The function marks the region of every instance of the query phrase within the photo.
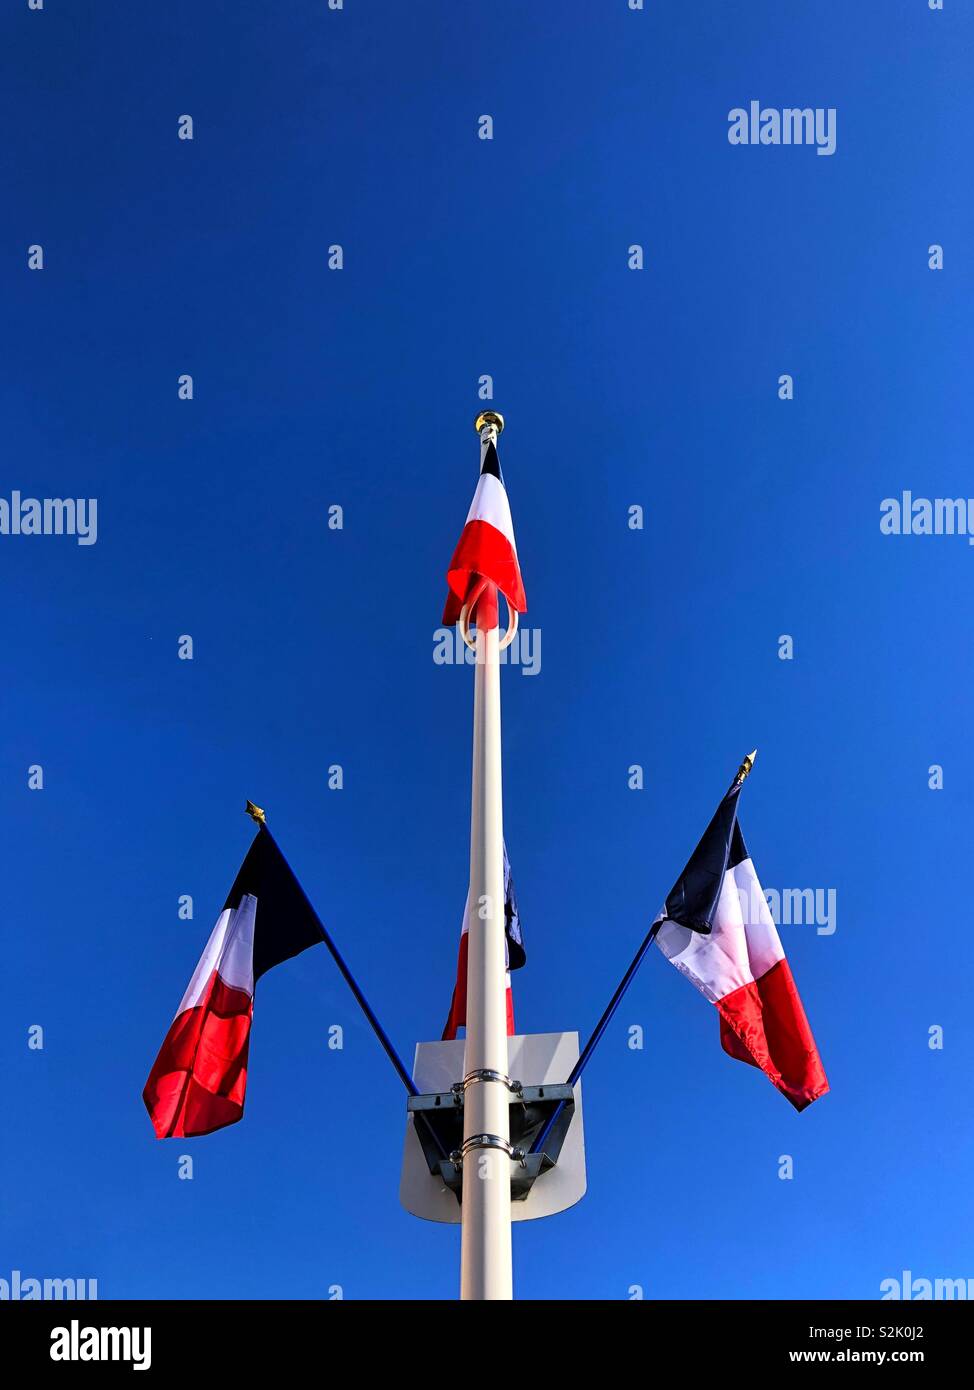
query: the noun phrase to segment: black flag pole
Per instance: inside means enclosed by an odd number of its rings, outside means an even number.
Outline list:
[[[418,1095],[418,1090],[398,1054],[391,1040],[378,1019],[331,936],[325,927],[267,825],[264,810],[248,800],[246,804],[246,812],[269,838],[287,867],[306,906],[321,935],[323,941],[373,1030],[378,1040],[410,1096]]]
[[[418,1089],[405,1067],[394,1045],[378,1019],[331,936],[325,927],[267,824],[264,810],[248,800],[245,809],[248,814],[268,837],[290,873],[296,887],[320,933],[322,939],[342,975],[372,1028],[380,1044],[410,1096],[419,1095]],[[417,1123],[421,1120],[444,1160],[447,1155],[437,1135],[425,1116],[416,1116]]]
[[[651,926],[581,1053],[565,1084],[569,1086],[574,1086],[607,1028],[657,934],[664,919],[659,917]],[[534,1153],[540,1151],[565,1105],[564,1100],[553,1112],[533,1142],[529,1152]],[[742,785],[752,769],[757,751],[756,749],[743,760],[725,796]]]
[[[609,1024],[662,923],[658,921],[651,927],[583,1049],[565,1084],[569,1086],[574,1086]],[[565,1102],[561,1101],[533,1142],[529,1152],[534,1153],[542,1149],[550,1131],[564,1108]]]

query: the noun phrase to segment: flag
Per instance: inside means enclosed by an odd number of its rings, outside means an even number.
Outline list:
[[[492,442],[487,446],[478,483],[463,531],[452,558],[447,575],[449,590],[443,617],[443,625],[452,626],[457,622],[462,608],[479,576],[497,587],[505,596],[510,606],[519,612],[526,612],[526,599],[519,566],[510,507],[495,446]]]
[[[744,842],[736,814],[743,778],[739,773],[660,912],[656,944],[664,954],[719,1011],[721,1046],[730,1056],[760,1068],[799,1112],[830,1090],[807,1018],[765,897]]]
[[[511,1037],[515,1032],[510,971],[522,967],[526,959],[521,925],[509,860],[505,845],[504,853],[505,911],[505,942],[507,963],[506,990],[507,1032]],[[466,1024],[467,968],[469,921],[469,893],[464,910],[458,958],[457,980],[454,989],[448,1018],[442,1034],[443,1041],[456,1039],[458,1027]]]
[[[231,889],[147,1080],[143,1097],[158,1138],[202,1135],[239,1121],[243,1115],[255,983],[266,971],[323,940],[317,921],[292,872],[265,825],[261,824]]]

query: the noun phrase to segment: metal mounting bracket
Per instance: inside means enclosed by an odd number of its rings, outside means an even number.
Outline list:
[[[499,1147],[511,1156],[511,1196],[514,1201],[524,1201],[535,1181],[556,1165],[574,1112],[574,1088],[564,1085],[526,1086],[494,1072],[486,1074],[478,1072],[469,1074],[449,1091],[417,1095],[408,1099],[407,1108],[415,1117],[422,1116],[425,1122],[415,1128],[430,1173],[440,1178],[461,1202],[464,1156],[478,1149]],[[480,1081],[492,1081],[507,1085],[510,1093],[510,1142],[494,1135],[477,1135],[463,1141],[463,1095],[466,1084]],[[560,1105],[562,1110],[545,1140],[544,1149],[535,1154],[529,1152],[532,1143]]]

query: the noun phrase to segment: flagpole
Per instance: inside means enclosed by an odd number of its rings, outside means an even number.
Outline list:
[[[372,1028],[378,1040],[410,1096],[417,1096],[419,1092],[388,1035],[377,1017],[334,941],[311,902],[267,824],[265,810],[247,799],[245,811],[268,838],[293,879],[296,888],[325,945]]]
[[[466,1035],[464,1059],[464,1125],[461,1230],[461,1300],[508,1300],[513,1298],[510,1189],[510,1157],[503,850],[503,834],[498,603],[496,588],[488,584],[477,601],[474,678],[474,716],[472,773]],[[486,410],[474,422],[481,439],[481,462],[503,428],[503,417]]]

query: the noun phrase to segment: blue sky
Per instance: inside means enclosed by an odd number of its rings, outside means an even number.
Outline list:
[[[467,871],[471,671],[432,662],[448,562],[476,480],[478,379],[488,372],[508,426],[501,443],[541,673],[504,672],[505,822],[530,957],[514,984],[521,1028],[588,1032],[742,757],[755,744],[761,755],[742,799],[742,826],[764,886],[835,889],[835,933],[784,925],[781,933],[831,1080],[833,1093],[799,1117],[759,1074],[723,1056],[711,1007],[654,952],[584,1078],[589,1193],[569,1214],[515,1228],[515,1288],[521,1298],[731,1297],[877,1297],[885,1277],[971,1277],[970,1082],[971,550],[964,536],[882,536],[884,497],[967,497],[970,486],[971,121],[972,20],[956,0],[801,3],[600,4],[295,3],[6,4],[2,18],[5,353],[1,495],[98,497],[98,541],[0,535],[4,616],[0,791],[5,837],[0,1055],[0,1271],[98,1278],[101,1297],[260,1297],[453,1298],[459,1233],[412,1219],[397,1204],[404,1112],[401,1088],[324,951],[310,951],[260,982],[245,1121],[201,1141],[156,1142],[140,1098],[146,1075],[251,836],[242,802],[255,798],[401,1051],[439,1034],[450,998]],[[837,150],[729,145],[727,114],[750,102],[836,109]],[[31,244],[44,245],[44,271],[26,269]],[[194,116],[193,142],[176,139],[180,115]],[[176,659],[180,634],[194,637],[194,660]],[[181,373],[193,374],[194,400],[176,398]]]

